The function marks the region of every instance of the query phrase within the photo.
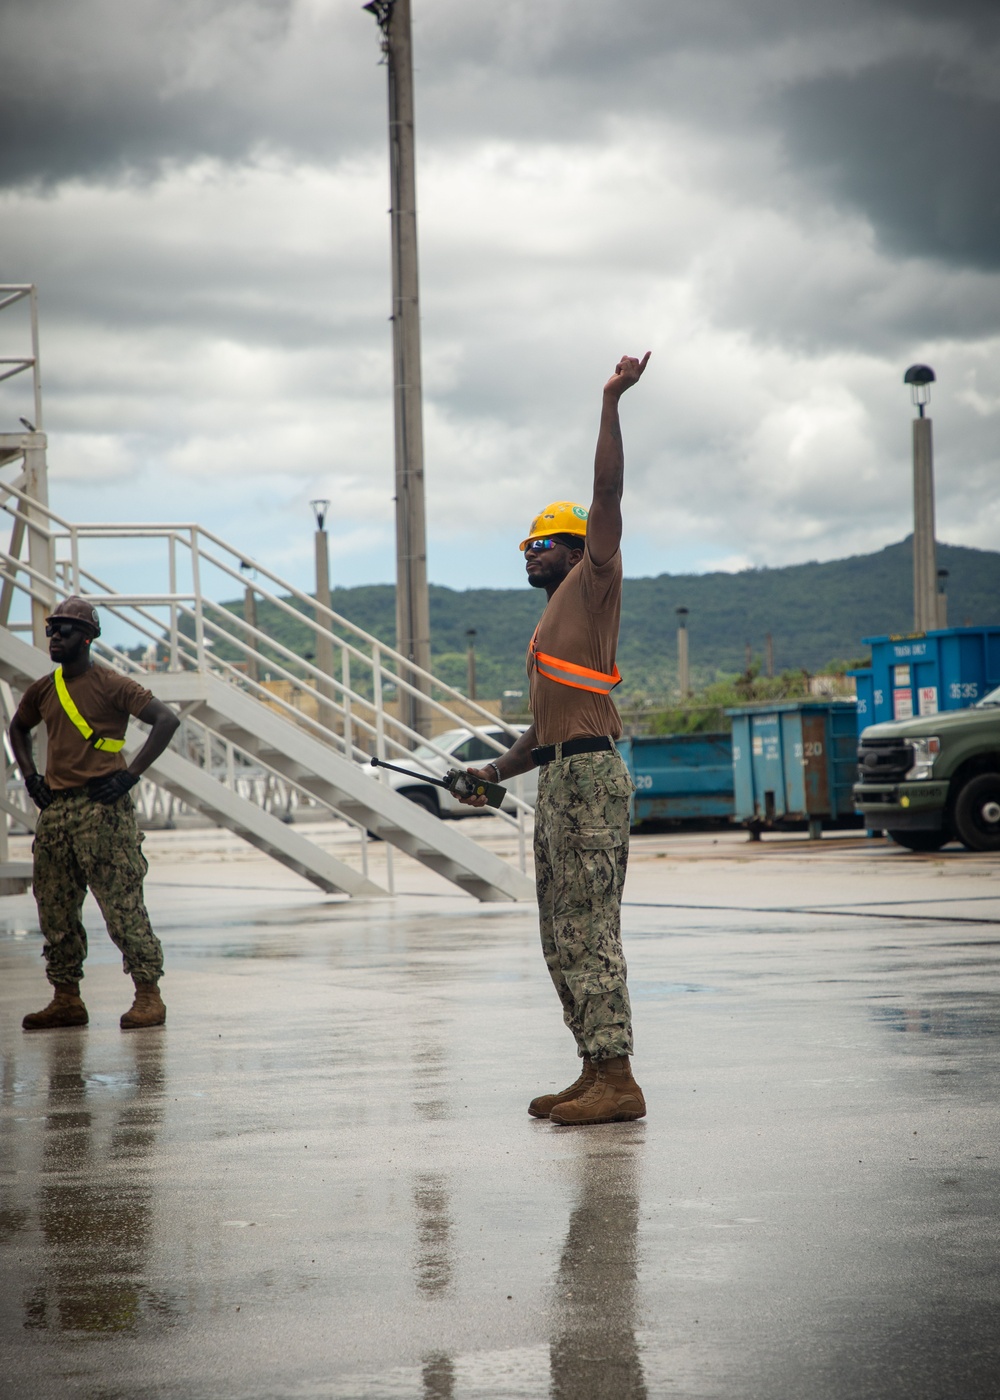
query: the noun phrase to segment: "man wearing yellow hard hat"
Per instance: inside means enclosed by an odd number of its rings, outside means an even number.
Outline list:
[[[539,1095],[530,1103],[528,1112],[562,1126],[628,1121],[646,1116],[645,1100],[631,1070],[632,1024],[620,927],[620,908],[627,861],[631,778],[615,744],[623,726],[610,694],[620,680],[616,660],[623,575],[620,548],[624,460],[618,408],[621,395],[639,380],[650,357],[622,357],[604,388],[591,507],[569,501],[553,502],[536,516],[522,545],[529,585],[545,590],[548,601],[528,649],[527,666],[533,724],[502,757],[473,773],[499,783],[539,766],[534,849],[543,954],[583,1064],[577,1080],[563,1091]],[[485,798],[465,799],[469,805],[483,805]]]

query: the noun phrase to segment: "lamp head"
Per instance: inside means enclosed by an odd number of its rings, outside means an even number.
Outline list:
[[[390,23],[395,0],[368,0],[361,8],[373,15],[381,29],[386,32]]]
[[[931,396],[930,385],[936,381],[936,375],[931,367],[921,364],[910,365],[904,375],[904,383],[910,386],[912,403],[918,408],[920,416],[923,417],[923,411]]]
[[[330,503],[329,499],[315,499],[309,502],[315,515],[318,530],[323,532],[324,528],[326,515],[329,509]]]

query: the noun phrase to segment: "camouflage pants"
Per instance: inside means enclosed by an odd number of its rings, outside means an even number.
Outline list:
[[[620,909],[628,855],[629,799],[634,787],[617,749],[556,760],[540,769],[534,840],[536,882],[543,954],[563,1007],[564,1020],[576,1039],[579,1054],[600,1059],[632,1054],[631,1010],[626,983],[627,970],[621,942]]]
[[[80,915],[88,886],[97,900],[113,942],[122,954],[125,971],[139,982],[158,982],[163,970],[163,948],[153,932],[143,900],[143,880],[148,867],[141,850],[142,836],[138,830],[132,800],[127,794],[111,805],[96,804],[83,792],[59,797],[39,814],[34,845],[34,891],[43,937],[48,980],[53,984],[80,981],[89,944]]]

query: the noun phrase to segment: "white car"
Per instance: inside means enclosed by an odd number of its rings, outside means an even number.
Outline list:
[[[451,768],[479,767],[498,756],[498,751],[481,736],[486,733],[506,748],[513,742],[513,737],[525,732],[527,725],[520,724],[507,726],[482,726],[480,735],[463,728],[445,732],[433,740],[437,748],[450,755],[447,760],[442,758],[429,746],[421,746],[405,757],[394,755],[386,760],[411,769],[426,771],[430,776],[441,777]],[[472,808],[461,803],[447,790],[391,770],[384,770],[382,780],[412,801],[441,817],[462,817],[491,814],[491,808]],[[521,776],[519,793],[514,779],[505,784],[509,794],[519,795],[524,802],[533,807],[537,793],[537,769]],[[514,814],[517,809],[507,798],[503,809]]]

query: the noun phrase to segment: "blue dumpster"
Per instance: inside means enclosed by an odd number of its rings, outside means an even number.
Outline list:
[[[731,738],[728,732],[637,737],[620,740],[618,746],[629,769],[636,787],[633,803],[632,825],[639,825],[645,821],[731,820],[733,816],[733,771]]]
[[[874,715],[874,681],[872,668],[860,668],[846,672],[855,682],[857,705],[857,731],[859,735],[864,728],[876,722]]]
[[[743,706],[725,711],[733,718],[734,807],[736,819],[747,824],[756,838],[762,828],[807,821],[811,837],[819,837],[824,823],[857,824],[851,790],[855,779],[857,740],[856,702],[852,700],[803,700]]]
[[[872,683],[871,710],[864,723],[871,724],[969,707],[1000,683],[1000,625],[945,629],[907,636],[888,636],[863,639],[872,647]]]

